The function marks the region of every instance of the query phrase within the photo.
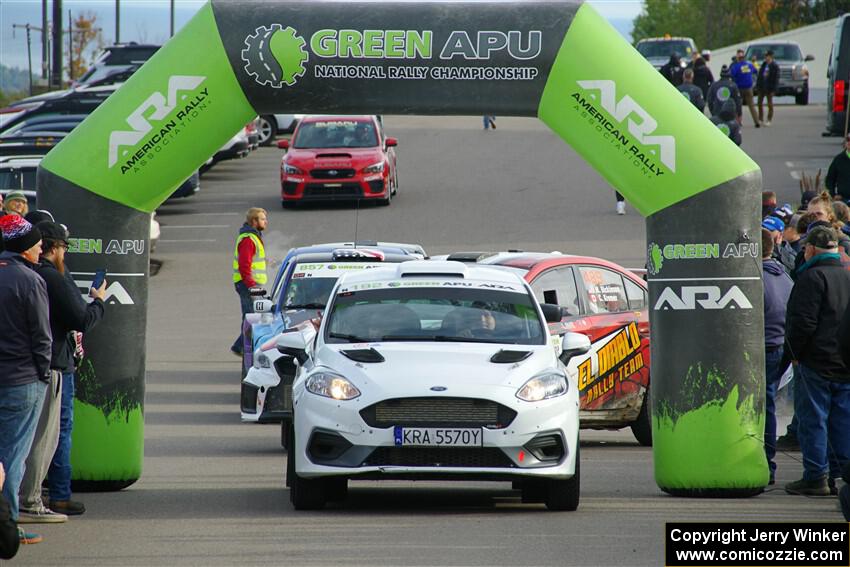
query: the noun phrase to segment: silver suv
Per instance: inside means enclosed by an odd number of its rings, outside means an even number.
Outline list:
[[[763,61],[767,51],[772,51],[774,58],[780,69],[779,79],[776,96],[794,96],[797,105],[807,105],[809,98],[809,86],[808,82],[809,72],[806,63],[815,59],[812,55],[803,56],[802,52],[798,43],[790,41],[772,41],[766,42],[752,43],[748,45],[745,56],[746,60],[750,61],[754,56],[759,66]]]

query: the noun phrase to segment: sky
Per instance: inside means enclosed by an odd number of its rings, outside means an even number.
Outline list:
[[[13,29],[13,24],[41,26],[41,0],[0,0],[0,63],[10,67],[27,68],[27,50],[26,33],[24,29]],[[120,0],[120,38],[122,42],[132,41],[161,44],[169,38],[169,12],[170,2],[166,0]],[[67,27],[69,9],[73,17],[80,12],[94,12],[97,17],[97,25],[103,29],[103,36],[106,44],[112,43],[115,37],[115,0],[63,0],[63,27]],[[588,0],[591,4],[621,32],[630,39],[631,22],[642,10],[642,0]],[[175,0],[175,29],[179,30],[205,2],[204,0]],[[32,57],[34,74],[40,75],[41,55],[41,37],[39,32],[32,32]],[[52,1],[48,1],[48,11],[52,11]]]

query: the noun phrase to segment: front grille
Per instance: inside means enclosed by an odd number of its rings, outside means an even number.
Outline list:
[[[290,181],[285,181],[282,186],[283,193],[287,195],[293,195],[297,192],[298,183]]]
[[[242,412],[254,414],[257,410],[257,398],[258,388],[252,385],[243,383],[241,386],[241,410]]]
[[[292,410],[292,404],[291,385],[281,385],[283,386],[270,387],[267,392],[264,405],[265,411],[271,411]]]
[[[394,447],[377,447],[363,462],[360,466],[400,466],[423,467],[457,467],[480,468],[514,468],[514,464],[504,453],[501,449],[492,447],[436,448]]]
[[[393,426],[420,427],[486,427],[492,429],[500,429],[508,426],[516,416],[516,412],[493,401],[468,398],[427,397],[423,398],[404,398],[385,400],[361,410],[360,415],[368,425],[378,428],[385,428]]]
[[[304,193],[305,197],[349,197],[353,198],[362,197],[362,190],[359,183],[343,183],[338,186],[330,187],[323,184],[307,184]]]
[[[314,169],[310,171],[310,176],[316,179],[345,179],[354,177],[355,173],[355,169]]]
[[[780,68],[779,78],[783,80],[791,80],[792,78],[792,69],[790,68]]]

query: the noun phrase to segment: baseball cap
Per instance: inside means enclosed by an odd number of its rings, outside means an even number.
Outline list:
[[[762,228],[764,228],[770,231],[776,231],[780,232],[784,231],[785,227],[784,222],[775,216],[768,216],[763,219],[761,224]]]
[[[833,229],[825,226],[816,226],[808,231],[805,238],[805,244],[810,244],[821,249],[830,249],[838,247],[838,239]]]
[[[69,234],[66,228],[61,224],[51,221],[42,221],[36,225],[42,235],[42,239],[47,239],[64,242],[66,245],[68,242]]]
[[[14,200],[20,200],[27,201],[27,196],[21,191],[17,190],[15,191],[11,191],[7,193],[5,197],[5,201],[8,202]]]

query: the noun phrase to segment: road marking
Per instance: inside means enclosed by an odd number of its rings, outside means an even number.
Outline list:
[[[161,228],[182,229],[210,228],[230,228],[230,225],[173,225],[161,224]]]
[[[753,277],[715,277],[693,278],[650,278],[649,281],[662,282],[671,282],[694,281],[723,281],[754,280],[760,280],[762,277],[755,276]]]
[[[157,242],[162,243],[166,243],[187,242],[216,242],[216,239],[161,239]]]

